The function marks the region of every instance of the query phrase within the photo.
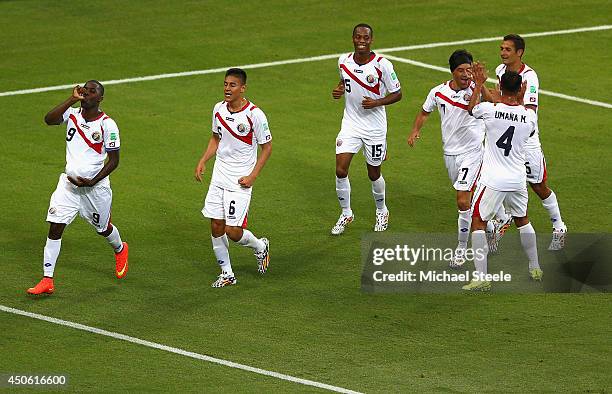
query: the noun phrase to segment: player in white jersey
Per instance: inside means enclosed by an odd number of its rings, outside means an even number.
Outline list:
[[[82,87],[77,85],[73,90],[71,97],[50,111],[44,118],[47,125],[57,125],[66,122],[66,163],[65,172],[60,175],[57,187],[51,197],[47,217],[50,226],[44,251],[43,266],[43,279],[35,286],[26,290],[30,294],[50,294],[54,292],[53,274],[60,251],[62,235],[66,226],[79,214],[93,226],[99,235],[105,237],[114,251],[116,263],[115,270],[117,278],[124,278],[128,269],[128,244],[122,241],[118,229],[111,222],[112,191],[110,187],[109,175],[119,165],[119,152],[120,144],[119,131],[116,123],[99,108],[104,95],[104,87],[98,81],[90,80]],[[79,108],[71,108],[79,100],[81,104]]]
[[[237,281],[230,262],[228,238],[237,243],[253,250],[257,260],[259,273],[265,273],[269,264],[269,241],[265,238],[258,238],[250,231],[246,229],[248,211],[254,182],[270,156],[272,148],[271,142],[272,138],[264,112],[243,96],[246,89],[247,74],[243,69],[232,68],[226,71],[224,83],[224,100],[214,106],[212,117],[212,134],[207,147],[195,169],[195,179],[201,183],[206,163],[211,157],[216,156],[212,177],[202,212],[204,216],[211,219],[211,235],[213,250],[222,271],[211,287],[222,287],[236,284]],[[261,146],[261,156],[257,157],[257,146]]]
[[[471,75],[473,58],[471,54],[464,50],[457,50],[449,57],[449,63],[452,79],[441,84],[431,89],[420,111],[417,115],[411,133],[408,138],[408,144],[412,147],[420,137],[422,128],[431,113],[437,109],[440,114],[444,158],[449,177],[456,191],[456,198],[458,210],[458,244],[453,260],[450,264],[451,268],[457,268],[465,262],[465,250],[467,246],[471,222],[470,207],[471,193],[473,189],[481,167],[483,151],[484,125],[483,121],[474,118],[467,112],[468,104],[471,98],[474,86]]]
[[[529,259],[529,273],[534,280],[542,280],[542,271],[539,266],[535,232],[527,216],[528,196],[524,163],[527,142],[537,123],[537,117],[534,111],[523,106],[522,99],[526,85],[522,83],[522,78],[514,71],[505,72],[500,81],[502,95],[499,103],[485,102],[479,103],[483,85],[487,79],[482,66],[476,63],[474,69],[476,86],[467,110],[476,118],[483,119],[486,127],[485,140],[485,149],[481,172],[472,202],[472,248],[476,251],[481,250],[485,253],[475,253],[474,262],[476,270],[480,275],[462,289],[472,291],[488,291],[492,284],[482,275],[487,275],[487,258],[488,246],[485,232],[486,222],[494,218],[497,211],[504,206],[513,218],[520,232],[522,246]]]
[[[366,24],[358,24],[353,30],[354,52],[340,56],[338,64],[341,80],[331,93],[335,100],[345,95],[345,108],[340,131],[336,139],[336,191],[342,212],[337,222],[330,232],[335,236],[344,232],[346,226],[355,219],[350,204],[350,195],[351,191],[348,172],[353,155],[363,148],[369,177],[372,183],[372,192],[376,207],[376,222],[373,231],[383,231],[387,229],[389,213],[385,201],[385,181],[381,174],[381,165],[386,156],[386,142],[387,124],[385,106],[400,101],[402,96],[400,83],[393,69],[391,62],[371,51],[373,36],[372,28]]]
[[[553,226],[552,240],[548,250],[559,250],[563,248],[567,228],[562,219],[556,195],[547,185],[547,178],[546,163],[539,137],[539,130],[537,125],[534,134],[529,138],[526,148],[526,157],[525,164],[527,175],[527,180],[533,190],[540,198],[544,207],[548,212]],[[500,46],[500,54],[502,62],[495,70],[498,80],[507,71],[516,71],[527,83],[527,88],[524,99],[524,104],[527,108],[531,108],[537,113],[539,103],[538,99],[539,83],[536,72],[521,60],[525,50],[525,40],[517,34],[510,34],[505,36]],[[508,219],[504,211],[500,211],[498,225]]]

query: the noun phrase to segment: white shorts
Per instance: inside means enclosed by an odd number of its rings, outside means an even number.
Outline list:
[[[363,146],[363,153],[366,159],[367,164],[374,166],[380,166],[386,157],[386,150],[387,146],[386,137],[382,136],[381,137],[367,138],[362,137],[353,132],[349,131],[341,130],[336,139],[336,154],[345,153],[357,153]]]
[[[207,218],[224,220],[227,226],[239,227],[246,228],[248,213],[251,197],[251,193],[227,190],[211,184],[205,199],[204,207],[201,212]]]
[[[62,173],[59,178],[56,190],[52,194],[46,219],[48,222],[69,224],[76,218],[77,213],[93,226],[97,232],[102,232],[108,229],[111,217],[112,191],[109,186],[99,184],[93,187],[77,187],[68,180],[66,174]]]
[[[525,162],[527,178],[528,182],[535,184],[541,183],[547,179],[546,164],[544,155],[541,149],[535,149],[531,150],[526,150],[526,162]]]
[[[484,149],[479,148],[457,155],[444,155],[444,159],[450,180],[453,182],[453,187],[458,191],[471,191],[474,187],[481,168]]]
[[[479,216],[483,221],[487,221],[493,219],[501,206],[503,205],[508,213],[513,217],[527,217],[528,193],[527,188],[516,191],[497,191],[479,183],[474,194],[472,201],[472,216]]]

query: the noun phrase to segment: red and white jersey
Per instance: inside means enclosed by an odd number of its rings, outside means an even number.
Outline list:
[[[484,140],[485,126],[483,121],[475,118],[468,113],[467,108],[473,92],[473,84],[465,89],[457,91],[453,90],[450,86],[450,80],[431,89],[422,107],[423,111],[430,113],[437,108],[440,114],[443,148],[445,155],[458,155],[476,149],[481,148]]]
[[[479,182],[492,189],[499,191],[512,191],[521,190],[526,187],[525,154],[527,142],[537,123],[537,116],[533,110],[527,109],[521,105],[512,106],[501,103],[484,102],[475,106],[472,112],[474,117],[484,120],[486,128],[485,147],[482,167]]]
[[[522,81],[527,81],[527,85],[524,100],[524,105],[531,105],[538,106],[539,81],[536,73],[532,68],[525,64],[523,64],[517,73],[522,77]],[[536,124],[535,134],[529,138],[527,145],[527,149],[532,150],[537,150],[541,149],[541,145],[539,137],[539,130]],[[506,71],[506,65],[500,64],[495,71],[499,82],[501,77]]]
[[[103,167],[107,156],[107,151],[119,150],[120,146],[120,139],[118,127],[114,120],[112,119],[103,112],[95,119],[90,121],[86,121],[81,114],[81,108],[76,108],[70,107],[63,113],[63,123],[67,124],[66,145],[66,162],[65,173],[70,176],[76,177],[77,176],[90,179],[96,176]],[[109,185],[108,176],[98,183]]]
[[[251,173],[256,164],[258,144],[264,144],[270,142],[272,138],[266,117],[263,111],[248,101],[239,112],[231,112],[226,102],[222,101],[214,106],[212,117],[212,132],[220,137],[212,176],[211,183],[224,189],[250,192],[252,188],[243,188],[238,184],[238,179]]]
[[[345,89],[344,95],[345,99],[345,108],[342,123],[341,130],[346,131],[350,130],[361,136],[372,137],[385,137],[387,129],[387,123],[385,106],[380,106],[370,109],[364,109],[361,104],[365,96],[374,99],[384,98],[387,94],[399,91],[401,86],[390,61],[372,52],[367,63],[361,65],[355,62],[353,52],[339,57],[338,65],[341,79],[344,83]]]

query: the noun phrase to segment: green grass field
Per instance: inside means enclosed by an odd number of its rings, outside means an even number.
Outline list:
[[[248,97],[266,112],[274,138],[274,153],[256,184],[249,217],[250,230],[271,240],[271,268],[266,276],[259,276],[251,251],[232,244],[230,251],[239,285],[223,289],[209,288],[218,270],[210,243],[209,223],[199,214],[208,185],[193,181],[193,170],[209,138],[211,108],[222,99],[223,73],[106,86],[103,109],[116,120],[122,133],[121,166],[111,177],[114,194],[113,220],[130,246],[130,272],[124,281],[115,280],[112,250],[79,218],[65,232],[55,277],[56,293],[51,297],[32,299],[24,291],[40,279],[48,200],[64,167],[65,128],[44,126],[43,115],[70,95],[70,90],[0,97],[2,147],[0,253],[0,305],[34,312],[260,368],[364,392],[608,392],[612,389],[611,300],[608,294],[527,294],[443,295],[367,294],[360,292],[360,239],[374,224],[374,207],[362,155],[356,155],[351,168],[352,204],[357,220],[341,238],[328,235],[339,213],[334,187],[334,141],[340,125],[343,104],[331,99],[331,90],[337,81],[336,59],[249,70]],[[101,1],[85,6],[44,1],[0,1],[0,92],[74,83],[91,79],[108,80],[350,52],[352,26],[365,20],[375,28],[374,49],[610,24],[611,7],[608,1],[548,1],[503,7],[494,1],[467,5],[439,0],[382,4],[266,1],[240,5],[228,2]],[[68,373],[71,391],[220,391],[225,392],[314,391],[318,389],[197,360],[0,311],[0,374]],[[388,108],[390,158],[384,166],[391,232],[456,232],[455,196],[443,166],[438,115],[431,116],[417,148],[410,150],[404,140],[429,89],[450,77],[446,73],[393,62],[403,86],[404,100]],[[540,130],[551,186],[558,196],[564,218],[572,232],[610,232],[610,109],[540,95]],[[542,89],[612,103],[609,73],[611,30],[528,38],[525,61],[538,72]],[[398,56],[444,67],[454,46],[392,53]],[[463,46],[493,69],[498,63],[498,41]],[[530,217],[538,233],[549,234],[548,214],[530,191]]]

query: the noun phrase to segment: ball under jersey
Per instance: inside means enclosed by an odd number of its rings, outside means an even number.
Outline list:
[[[527,141],[536,126],[537,116],[534,111],[527,109],[521,105],[512,106],[501,103],[484,102],[475,106],[472,111],[473,116],[484,120],[486,128],[484,157],[479,182],[497,191],[514,191],[526,188],[525,154]]]
[[[239,112],[231,112],[226,102],[222,101],[214,106],[212,118],[212,132],[219,136],[220,140],[216,155],[211,184],[229,190],[251,192],[252,188],[242,188],[238,182],[239,178],[250,175],[256,164],[258,144],[264,144],[272,140],[266,117],[263,111],[248,101]]]
[[[473,84],[465,89],[457,91],[453,90],[450,86],[450,80],[431,89],[422,107],[423,111],[430,113],[437,108],[440,114],[443,148],[445,155],[457,155],[471,151],[482,147],[485,127],[483,121],[475,118],[468,113],[467,108],[473,92]]]
[[[81,114],[81,108],[76,108],[70,107],[63,113],[63,123],[67,124],[66,145],[66,162],[65,173],[69,176],[77,177],[78,176],[89,179],[95,177],[103,167],[107,156],[107,151],[112,151],[119,150],[120,146],[120,142],[119,131],[116,123],[103,112],[96,118],[90,121],[86,121]],[[107,176],[98,183],[101,185],[109,185],[109,180]]]
[[[354,54],[350,53],[340,56],[338,64],[341,79],[344,83],[345,108],[341,127],[342,131],[350,130],[359,135],[370,137],[385,137],[387,129],[387,123],[385,106],[380,106],[370,109],[364,109],[361,104],[365,96],[374,99],[384,98],[387,94],[396,92],[401,89],[400,83],[394,71],[392,62],[372,52],[369,59],[365,64],[358,64],[354,59]]]
[[[525,64],[523,64],[517,73],[522,77],[522,81],[527,81],[526,91],[524,97],[524,105],[533,105],[537,107],[538,103],[539,81],[536,73],[532,68]],[[541,145],[539,137],[539,130],[536,123],[535,133],[528,139],[527,149],[532,150],[541,150]],[[499,82],[501,77],[506,71],[506,65],[500,64],[495,71]]]

